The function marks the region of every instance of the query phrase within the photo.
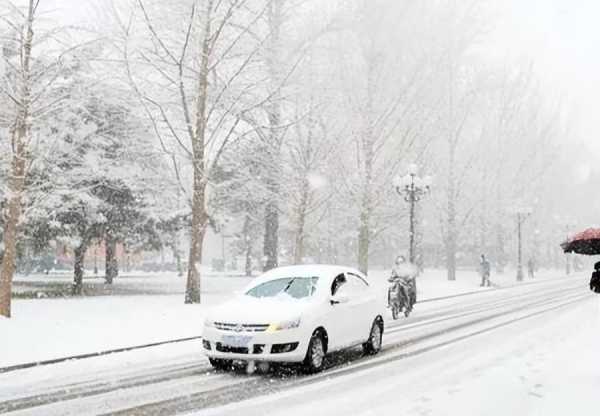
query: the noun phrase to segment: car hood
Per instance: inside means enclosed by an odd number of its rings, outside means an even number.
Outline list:
[[[307,299],[301,300],[297,300],[290,298],[256,298],[249,296],[241,295],[221,305],[214,308],[208,315],[207,320],[218,322],[248,324],[267,324],[280,322],[295,319],[299,317],[315,304]]]

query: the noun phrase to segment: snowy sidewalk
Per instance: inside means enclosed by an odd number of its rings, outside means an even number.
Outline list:
[[[533,279],[527,278],[520,282],[516,281],[516,271],[512,270],[507,270],[501,274],[492,273],[491,278],[492,287],[480,287],[481,277],[476,271],[466,270],[461,270],[457,271],[457,277],[455,281],[448,281],[446,274],[446,270],[427,270],[417,278],[418,298],[419,301],[471,292],[490,290],[500,288],[509,287],[521,284],[533,284],[551,279],[568,278],[564,276],[564,271],[554,270],[540,270]],[[383,288],[387,288],[387,278],[390,276],[391,270],[375,270],[369,273],[369,278],[375,285]]]

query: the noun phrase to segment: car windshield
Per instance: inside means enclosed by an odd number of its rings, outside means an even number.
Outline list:
[[[247,292],[246,295],[258,298],[275,297],[285,294],[295,299],[301,299],[309,297],[315,293],[318,277],[289,277],[271,280],[254,287]]]

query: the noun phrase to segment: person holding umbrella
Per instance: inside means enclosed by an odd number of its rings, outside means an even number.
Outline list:
[[[560,245],[565,253],[574,253],[586,255],[600,255],[600,228],[590,228],[577,234],[576,234]],[[600,262],[596,262],[594,266],[595,270],[592,274],[589,285],[591,290],[596,293],[600,293]]]
[[[590,285],[590,290],[591,290],[596,293],[600,293],[600,262],[596,262],[594,266],[594,271],[592,274],[589,285]]]

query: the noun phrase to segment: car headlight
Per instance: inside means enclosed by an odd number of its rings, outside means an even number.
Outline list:
[[[274,332],[282,330],[291,329],[296,328],[300,326],[300,318],[297,318],[292,320],[275,323],[270,324],[266,331],[267,332]]]
[[[207,327],[214,327],[214,321],[210,319],[205,319],[204,324],[205,329]]]

